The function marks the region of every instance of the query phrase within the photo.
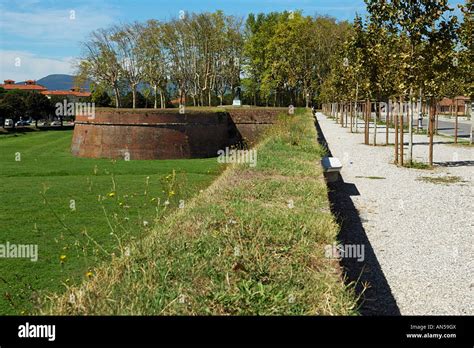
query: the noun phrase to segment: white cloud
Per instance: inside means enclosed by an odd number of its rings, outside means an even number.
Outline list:
[[[16,51],[0,50],[0,83],[3,83],[3,80],[10,79],[17,81],[23,81],[29,79],[33,79],[37,80],[51,74],[73,74],[74,69],[73,67],[74,57],[68,57],[55,59],[51,58],[41,57],[29,52],[21,51]],[[15,63],[20,63],[18,67]]]
[[[0,30],[7,36],[12,35],[38,42],[61,42],[76,43],[84,39],[92,30],[109,25],[113,22],[113,13],[109,10],[100,10],[96,8],[88,7],[75,8],[71,7],[70,9],[54,10],[34,10],[18,12],[8,10],[3,8],[1,13]]]

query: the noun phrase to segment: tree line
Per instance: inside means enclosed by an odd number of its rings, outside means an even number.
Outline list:
[[[165,22],[152,19],[142,23],[127,23],[93,31],[82,45],[82,54],[77,63],[77,84],[88,79],[92,81],[94,91],[103,97],[105,93],[111,96],[115,107],[124,106],[123,95],[130,94],[133,108],[138,107],[139,90],[143,96],[154,98],[153,107],[166,107],[171,99],[176,99],[178,103],[199,106],[222,105],[231,101],[237,86],[242,86],[242,97],[247,104],[272,106],[307,105],[318,98],[322,84],[330,72],[330,61],[351,31],[351,25],[347,22],[337,22],[334,18],[317,16],[303,16],[301,12],[274,12],[267,14],[249,15],[246,20],[217,11],[213,13],[184,13],[178,18]]]
[[[408,161],[412,163],[414,104],[427,104],[430,116],[429,132],[430,138],[430,164],[432,164],[432,145],[437,101],[444,97],[453,98],[459,95],[473,97],[473,51],[473,2],[469,0],[463,5],[458,5],[463,18],[458,18],[454,9],[449,6],[447,0],[365,0],[368,14],[365,18],[356,16],[349,36],[340,47],[331,65],[331,71],[323,85],[321,96],[323,102],[330,103],[337,102],[339,106],[355,111],[363,107],[370,118],[373,110],[375,126],[380,118],[381,109],[377,103],[408,104],[406,114],[408,116],[409,138]],[[401,131],[400,149],[396,151],[395,161],[400,158],[403,165],[403,116],[393,115],[392,121],[397,131]],[[374,145],[376,135],[374,126]],[[369,143],[367,133],[365,142]],[[402,123],[397,128],[397,121]]]
[[[39,120],[51,120],[55,118],[58,118],[62,126],[63,115],[56,115],[56,104],[64,104],[64,100],[69,103],[74,101],[66,96],[54,95],[49,98],[46,96],[36,91],[29,91],[14,89],[10,90],[6,90],[0,87],[0,124],[3,128],[7,119],[12,119],[14,128],[16,122],[21,119],[26,120],[35,120],[35,126],[37,126]],[[82,97],[77,100],[81,102],[90,102],[92,97]],[[104,101],[104,106],[106,106]]]

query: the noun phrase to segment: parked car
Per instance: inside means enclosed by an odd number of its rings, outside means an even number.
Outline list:
[[[28,126],[31,124],[27,121],[23,120],[20,120],[16,122],[15,126]]]
[[[59,121],[52,121],[50,124],[50,126],[60,126],[61,124],[61,122]]]
[[[6,119],[4,124],[6,128],[7,127],[12,127],[13,125],[13,120],[11,119]]]

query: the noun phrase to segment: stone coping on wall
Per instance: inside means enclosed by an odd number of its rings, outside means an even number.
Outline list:
[[[87,115],[76,115],[76,123],[103,124],[117,125],[124,124],[130,125],[131,124],[156,125],[163,124],[191,124],[195,123],[202,124],[220,122],[225,121],[226,116],[229,115],[234,123],[244,123],[254,124],[258,123],[267,124],[274,124],[278,115],[287,112],[287,108],[233,108],[205,108],[201,110],[192,108],[187,108],[184,113],[180,113],[178,109],[126,109],[104,108],[96,108],[94,117]]]

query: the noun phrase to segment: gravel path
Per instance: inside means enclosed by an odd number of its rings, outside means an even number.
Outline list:
[[[344,182],[354,184],[361,195],[351,195],[352,202],[358,211],[368,240],[402,315],[474,315],[474,177],[474,147],[450,145],[446,137],[435,137],[434,162],[441,164],[432,170],[422,170],[399,168],[392,164],[394,156],[394,146],[368,146],[363,144],[363,122],[359,123],[359,134],[351,134],[348,128],[343,128],[319,112],[317,118],[332,155],[339,158],[343,164],[342,175]],[[414,160],[427,163],[428,159],[428,139],[426,135],[416,135],[414,139]],[[456,177],[453,183],[434,183],[429,180],[440,177],[446,179]],[[377,144],[385,143],[385,128],[379,127]],[[393,143],[394,136],[391,132],[389,141]],[[373,138],[372,127],[370,138],[371,143]],[[404,141],[408,144],[408,134]]]

